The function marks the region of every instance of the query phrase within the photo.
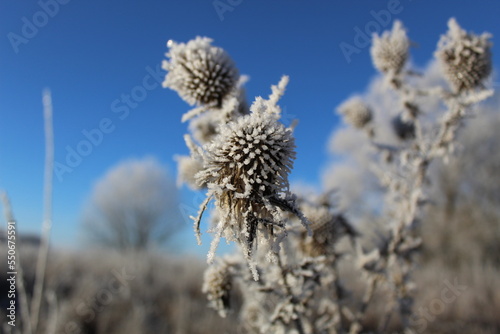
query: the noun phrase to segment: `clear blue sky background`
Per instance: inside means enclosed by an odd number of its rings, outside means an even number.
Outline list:
[[[353,93],[362,91],[375,72],[371,64],[368,47],[363,47],[347,61],[339,46],[343,42],[355,46],[355,28],[376,27],[371,11],[387,10],[395,1],[304,1],[292,0],[268,1],[232,0],[232,11],[225,11],[222,21],[211,0],[189,0],[177,1],[155,0],[131,1],[62,0],[57,13],[45,22],[40,3],[35,1],[0,0],[0,188],[9,191],[21,231],[38,232],[41,227],[44,145],[41,93],[44,87],[50,87],[53,95],[56,162],[65,163],[68,145],[74,149],[84,137],[82,131],[98,127],[102,119],[109,118],[114,128],[72,172],[64,174],[61,182],[55,177],[53,242],[57,245],[69,246],[78,245],[82,209],[95,181],[112,166],[125,159],[133,157],[155,156],[175,174],[174,155],[187,153],[182,137],[188,126],[180,123],[181,115],[189,108],[174,92],[157,86],[122,120],[112,111],[111,104],[143,83],[147,67],[154,68],[162,62],[169,38],[183,43],[198,35],[211,37],[230,54],[243,74],[248,74],[251,79],[246,86],[250,102],[256,96],[269,94],[271,84],[276,84],[284,73],[292,78],[282,104],[287,113],[300,120],[296,133],[298,157],[290,180],[318,185],[321,171],[327,160],[326,144],[328,136],[339,123],[332,109]],[[463,27],[478,33],[488,31],[500,37],[500,2],[496,0],[484,1],[442,1],[400,0],[385,29],[389,29],[394,19],[402,20],[415,44],[412,53],[413,62],[421,67],[430,59],[440,35],[446,31],[447,20],[454,15]],[[23,25],[34,20],[40,25],[37,32],[24,31],[26,39],[15,48],[9,39],[9,32],[23,37]],[[190,206],[194,194],[183,190],[183,201]],[[186,239],[187,248],[196,245],[189,228]],[[500,64],[498,56],[494,51],[494,64]]]

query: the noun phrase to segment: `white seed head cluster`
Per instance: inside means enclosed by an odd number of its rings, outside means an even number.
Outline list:
[[[270,222],[275,221],[275,203],[282,201],[280,194],[288,191],[288,174],[292,168],[295,155],[295,146],[292,131],[277,121],[275,115],[265,112],[254,112],[220,128],[220,133],[213,142],[205,146],[204,165],[204,170],[197,174],[198,182],[207,184],[209,189],[213,192],[220,217],[225,221],[224,225],[232,226],[235,230],[237,235],[241,234],[239,241],[245,240],[249,252],[255,239],[259,222]]]
[[[343,116],[345,121],[356,128],[364,128],[367,124],[371,122],[372,118],[372,112],[368,105],[359,97],[352,97],[340,105],[337,110]]]
[[[196,175],[199,184],[206,183],[208,188],[207,201],[215,198],[215,207],[220,220],[214,230],[215,236],[209,258],[210,262],[220,237],[236,241],[242,246],[246,255],[250,256],[258,235],[262,235],[269,245],[269,249],[275,250],[285,231],[285,211],[297,215],[306,226],[307,222],[295,205],[295,198],[289,191],[288,175],[292,168],[295,157],[295,143],[291,128],[287,128],[279,120],[282,111],[276,103],[284,91],[288,78],[284,77],[278,86],[273,86],[273,92],[267,101],[258,97],[250,108],[252,112],[220,126],[218,135],[208,144],[204,145],[202,150],[203,170]],[[199,219],[195,219],[195,224],[199,224]],[[204,208],[199,213],[200,218]],[[253,271],[255,277],[257,271]]]
[[[181,97],[189,104],[210,105],[220,106],[223,100],[235,87],[238,81],[239,76],[238,71],[228,54],[222,49],[211,45],[212,40],[205,37],[199,37],[186,43],[176,43],[172,41],[168,42],[169,51],[166,55],[168,59],[163,62],[162,68],[169,71],[162,86],[168,87],[178,92]]]
[[[226,317],[230,304],[230,293],[232,286],[231,273],[230,275],[229,266],[225,263],[220,263],[220,264],[209,266],[204,273],[204,280],[202,288],[202,292],[206,294],[211,307],[218,311],[219,315],[222,317]]]
[[[405,29],[400,21],[395,21],[391,32],[386,31],[380,36],[374,34],[372,46],[370,50],[373,62],[376,68],[383,73],[391,72],[396,74],[400,72],[404,66],[408,58],[409,52],[409,41],[407,37]]]
[[[199,178],[208,180],[209,186],[234,193],[236,197],[246,198],[261,192],[264,196],[270,195],[288,188],[287,175],[291,169],[295,155],[294,139],[290,130],[276,120],[272,115],[265,113],[253,113],[228,124],[222,128],[217,140],[206,146],[205,172],[200,174]]]
[[[445,77],[456,92],[460,92],[470,90],[480,86],[485,79],[489,76],[492,70],[491,53],[490,49],[492,45],[489,39],[491,35],[484,33],[479,36],[465,31],[459,26],[455,19],[451,18],[448,23],[449,30],[446,35],[442,36],[438,44],[438,48],[436,55],[444,73]]]

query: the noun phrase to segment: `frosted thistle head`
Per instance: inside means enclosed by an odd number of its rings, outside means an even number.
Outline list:
[[[170,40],[168,44],[169,51],[166,55],[168,59],[163,61],[162,68],[168,71],[163,86],[168,87],[176,91],[188,104],[209,105],[220,106],[223,100],[235,87],[238,81],[239,76],[238,71],[230,57],[223,49],[211,45],[212,40],[205,37],[197,37],[187,43],[176,43]]]
[[[356,128],[361,129],[363,128],[372,121],[372,112],[368,105],[359,97],[352,97],[340,105],[337,110],[343,117],[346,122]]]
[[[286,127],[279,121],[281,110],[276,103],[284,91],[288,78],[284,77],[277,86],[273,86],[273,92],[267,101],[258,97],[251,107],[251,113],[221,126],[218,134],[212,142],[203,147],[204,170],[196,175],[199,183],[206,183],[208,187],[208,202],[213,196],[220,220],[215,229],[216,236],[209,259],[213,258],[213,252],[222,233],[227,239],[237,241],[243,248],[247,256],[250,256],[256,238],[260,234],[270,241],[271,249],[278,241],[280,232],[285,233],[284,212],[293,212],[306,223],[305,219],[295,206],[294,198],[289,191],[288,175],[292,168],[295,157],[295,144],[291,129]],[[195,221],[198,225],[203,209]]]
[[[491,35],[484,33],[479,36],[465,31],[460,27],[453,17],[448,23],[449,29],[446,35],[442,36],[438,44],[438,49],[436,52],[436,56],[441,66],[445,77],[455,91],[459,93],[473,89],[481,85],[484,80],[489,76],[492,70],[491,55],[490,49],[492,45],[489,39]]]
[[[386,31],[380,36],[374,33],[372,46],[370,51],[374,65],[380,72],[385,73],[391,72],[397,74],[402,70],[408,58],[409,41],[407,37],[405,29],[400,21],[396,20],[391,31]]]
[[[328,208],[323,206],[314,206],[309,204],[301,205],[302,211],[311,223],[311,229],[313,234],[310,238],[303,232],[300,244],[302,251],[309,256],[314,257],[330,254],[334,252],[335,243],[338,237],[335,229],[334,220],[334,216]]]

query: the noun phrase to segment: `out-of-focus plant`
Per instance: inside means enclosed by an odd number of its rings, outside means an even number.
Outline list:
[[[369,250],[361,241],[360,234],[329,192],[318,195],[291,195],[287,179],[295,157],[293,129],[284,127],[279,121],[281,110],[277,104],[289,79],[285,76],[273,90],[268,99],[258,98],[247,110],[241,83],[233,63],[223,50],[211,45],[211,40],[199,37],[185,44],[170,43],[164,68],[168,71],[164,85],[175,90],[190,104],[197,104],[196,108],[184,115],[183,120],[189,120],[192,134],[184,137],[192,155],[179,158],[179,172],[181,179],[196,189],[206,189],[207,197],[200,209],[198,217],[193,217],[198,235],[202,215],[211,199],[215,202],[212,231],[215,235],[208,261],[213,263],[215,248],[221,236],[240,245],[238,253],[219,259],[207,270],[203,289],[213,307],[224,317],[230,309],[231,291],[239,287],[244,298],[240,316],[246,333],[334,333],[387,332],[395,319],[404,333],[413,333],[411,317],[416,288],[412,275],[423,240],[417,233],[423,207],[429,201],[425,192],[430,166],[434,160],[448,159],[454,152],[458,130],[468,116],[473,115],[473,106],[492,95],[485,83],[491,71],[491,45],[487,33],[479,36],[463,31],[455,20],[450,19],[448,33],[440,39],[436,56],[451,89],[423,85],[417,73],[409,68],[409,41],[403,24],[397,20],[391,30],[374,36],[371,52],[374,65],[384,76],[388,91],[396,97],[400,112],[389,124],[399,141],[389,143],[375,124],[371,106],[359,97],[350,98],[337,109],[348,125],[365,132],[366,145],[370,147],[371,167],[386,192],[380,212],[384,221],[378,243]],[[355,293],[346,289],[340,268],[342,261],[353,263],[362,274],[365,288],[362,296],[355,300]],[[385,297],[386,309],[378,320],[378,328],[368,328],[366,322],[367,312],[377,291],[390,291]],[[428,109],[424,99],[433,99],[447,107],[438,119],[426,116],[434,111]],[[350,247],[342,247],[342,240],[350,240]]]

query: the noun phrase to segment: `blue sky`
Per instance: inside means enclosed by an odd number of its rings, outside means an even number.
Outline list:
[[[157,71],[167,49],[165,44],[170,38],[183,43],[198,35],[212,37],[215,45],[225,48],[234,60],[242,73],[251,76],[246,86],[249,101],[256,96],[269,94],[271,84],[276,84],[284,73],[290,76],[290,84],[281,104],[287,113],[300,121],[296,131],[297,159],[290,180],[318,185],[321,171],[328,159],[326,144],[330,133],[339,124],[333,109],[351,94],[362,91],[375,73],[363,37],[356,36],[358,29],[389,29],[394,19],[402,20],[414,44],[411,61],[422,67],[431,58],[440,34],[445,33],[447,20],[454,15],[464,29],[480,33],[486,30],[500,37],[500,1],[425,1],[421,0],[347,1],[304,1],[196,0],[172,1],[158,0],[126,1],[64,0],[16,1],[0,0],[0,188],[9,192],[21,231],[38,232],[41,227],[44,147],[41,95],[43,88],[50,87],[53,96],[56,161],[66,165],[68,150],[75,150],[85,137],[84,132],[104,126],[108,132],[72,170],[55,176],[53,243],[63,246],[78,246],[82,209],[94,183],[112,166],[125,159],[155,156],[175,174],[174,155],[187,153],[182,137],[188,126],[180,123],[181,115],[190,108],[172,91],[162,88],[158,82],[165,74]],[[126,95],[145,93],[136,104],[131,104],[126,115],[113,112],[113,106],[125,106]],[[196,195],[183,189],[183,201],[189,206]],[[340,47],[348,44],[358,49],[347,57]],[[494,64],[500,63],[494,47]],[[185,240],[195,246],[194,236]]]

